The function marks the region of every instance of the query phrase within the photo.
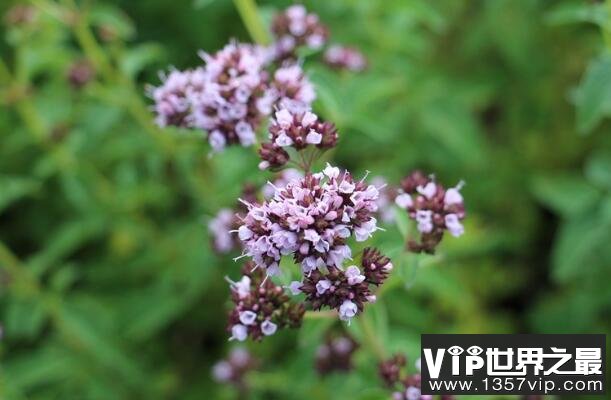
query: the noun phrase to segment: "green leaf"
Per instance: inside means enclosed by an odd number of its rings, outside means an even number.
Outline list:
[[[144,384],[144,377],[142,372],[131,358],[124,354],[117,342],[118,337],[107,337],[98,329],[93,321],[95,321],[95,315],[92,315],[87,312],[69,304],[64,304],[59,310],[57,321],[65,340],[74,348],[83,350],[89,353],[92,358],[101,365],[113,369],[116,373],[127,381],[136,386],[140,384]]]
[[[434,138],[454,156],[462,163],[473,166],[482,165],[485,156],[484,151],[484,144],[482,140],[481,131],[470,112],[461,104],[444,98],[443,98],[438,98],[432,100],[427,108],[422,111],[422,123],[427,134]]]
[[[611,153],[598,152],[589,157],[586,163],[585,170],[585,174],[587,178],[592,184],[605,189],[611,189]]]
[[[193,7],[197,9],[201,9],[206,7],[210,5],[216,1],[217,0],[193,0]]]
[[[33,339],[38,335],[43,327],[46,317],[44,308],[35,298],[27,299],[15,299],[7,306],[6,313],[3,317],[6,328],[7,334],[11,336],[28,338]]]
[[[611,252],[609,246],[611,224],[601,222],[597,212],[581,218],[575,218],[562,226],[553,250],[552,259],[554,268],[553,273],[555,279],[561,282],[567,282],[574,279],[594,274],[602,268],[608,266],[611,261]]]
[[[4,175],[0,175],[0,212],[14,202],[17,201],[23,197],[35,193],[40,187],[40,182],[33,179]]]
[[[121,38],[125,40],[130,39],[135,35],[135,28],[128,16],[119,9],[110,5],[95,3],[95,5],[90,12],[89,17],[93,25],[98,27],[105,26],[110,28]]]
[[[557,25],[581,23],[592,23],[602,27],[606,24],[607,16],[606,8],[605,4],[601,3],[573,2],[563,3],[556,7],[546,15],[546,22],[552,25]]]
[[[398,207],[393,205],[395,208],[395,221],[398,228],[405,242],[407,240],[410,232],[410,221],[408,215],[406,211]]]
[[[600,122],[605,117],[611,113],[611,55],[605,54],[600,57],[591,61],[583,77],[577,92],[576,102],[577,110],[577,125],[578,131],[582,134],[590,133]]]
[[[144,43],[130,49],[126,53],[121,60],[120,67],[124,74],[130,77],[134,77],[147,66],[162,59],[164,52],[163,48],[159,45],[154,43]]]
[[[566,216],[579,214],[589,209],[600,200],[600,192],[578,175],[566,175],[539,176],[534,178],[530,188],[537,199],[551,209],[561,215]]]
[[[61,260],[80,248],[85,243],[94,239],[104,233],[106,226],[105,221],[98,217],[87,220],[79,220],[65,224],[58,229],[49,236],[49,242],[45,244],[44,249],[35,255],[32,259],[28,261],[28,266],[33,269],[36,273],[41,274],[49,268],[56,262]]]
[[[6,364],[4,370],[6,374],[6,382],[10,388],[21,391],[35,386],[65,379],[74,379],[73,370],[78,368],[66,354],[51,348],[47,344],[30,351]]]

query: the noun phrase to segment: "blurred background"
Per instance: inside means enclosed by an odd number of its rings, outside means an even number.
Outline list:
[[[314,368],[314,352],[335,320],[306,320],[303,327],[248,346],[260,363],[241,389],[213,382],[210,368],[230,350],[225,326],[229,290],[223,276],[238,277],[240,265],[212,250],[206,225],[220,208],[233,206],[245,180],[262,185],[270,176],[258,170],[255,152],[237,147],[213,156],[201,133],[155,128],[144,86],[159,83],[158,71],[200,65],[197,50],[216,51],[232,38],[251,41],[233,1],[223,0],[1,1],[0,75],[0,399],[202,399],[249,398],[272,399],[388,399],[377,376],[375,355],[364,345],[356,353],[352,373],[319,376]],[[365,315],[388,354],[402,350],[413,362],[419,354],[420,333],[607,333],[611,331],[611,124],[606,118],[611,112],[611,26],[606,3],[594,1],[497,0],[484,1],[424,0],[316,0],[305,3],[331,29],[331,41],[358,47],[369,60],[369,70],[359,74],[328,70],[312,56],[303,61],[319,95],[314,110],[338,125],[341,139],[332,160],[359,175],[367,170],[395,184],[415,167],[434,174],[448,186],[465,179],[466,234],[458,239],[447,237],[436,256],[416,259],[402,251],[403,240],[396,226],[378,234],[375,243],[392,256],[398,281]],[[260,16],[267,22],[290,1],[258,1]],[[347,330],[358,342],[362,333],[353,325]]]

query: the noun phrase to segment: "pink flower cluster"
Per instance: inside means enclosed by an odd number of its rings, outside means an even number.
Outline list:
[[[238,201],[232,209],[228,208],[221,209],[208,223],[208,230],[210,234],[213,249],[220,254],[225,254],[241,248],[241,243],[233,232],[240,226],[242,216],[246,214],[247,209],[243,203]],[[256,202],[258,197],[259,188],[254,185],[249,183],[244,183],[242,191],[242,198],[249,202]]]
[[[372,303],[376,301],[376,297],[373,293],[372,288],[380,285],[385,281],[393,267],[389,258],[381,254],[376,248],[366,248],[363,252],[361,266],[351,265],[344,270],[336,266],[329,267],[326,273],[321,270],[314,270],[300,282],[293,282],[289,288],[293,294],[304,293],[309,304],[316,310],[326,307],[337,310],[340,320],[349,321],[364,309],[365,303]]]
[[[272,183],[265,185],[262,189],[262,194],[265,199],[272,199],[277,189],[278,188],[282,188],[286,186],[289,182],[303,178],[304,174],[300,171],[296,169],[292,168],[287,168],[280,171],[276,176]]]
[[[395,198],[395,203],[400,207],[407,210],[409,217],[417,222],[417,228],[421,235],[421,242],[409,241],[408,246],[412,251],[432,253],[441,240],[445,231],[456,237],[461,236],[464,232],[462,221],[465,217],[465,210],[462,195],[459,193],[464,183],[460,183],[455,187],[446,189],[431,177],[427,177],[419,171],[415,171],[402,181],[402,193]]]
[[[206,75],[202,67],[197,69],[184,71],[172,70],[167,75],[162,74],[161,79],[163,83],[161,86],[149,89],[149,96],[155,101],[154,108],[156,116],[156,123],[161,127],[171,126],[186,127],[193,127],[193,116],[192,116],[195,99],[200,97],[203,92],[206,79]]]
[[[249,210],[238,230],[239,239],[243,242],[245,250],[244,255],[252,258],[258,267],[264,268],[269,276],[279,274],[279,263],[282,256],[291,255],[299,263],[304,274],[309,274],[316,269],[324,267],[341,267],[343,262],[351,256],[351,251],[345,241],[353,235],[357,241],[367,240],[377,229],[376,220],[372,215],[377,209],[378,190],[373,186],[365,184],[363,180],[355,182],[349,172],[341,173],[339,169],[328,165],[322,173],[308,174],[303,178],[289,182],[286,187],[277,189],[273,198],[261,204],[247,204]]]
[[[308,13],[304,6],[299,4],[288,7],[284,12],[277,14],[272,23],[272,31],[276,40],[273,47],[275,58],[280,60],[295,57],[297,48],[304,46],[313,50],[317,50],[323,47],[327,41],[328,37],[328,30],[320,21],[318,15],[312,13]]]
[[[235,214],[234,210],[227,208],[222,208],[213,219],[212,218],[208,224],[208,229],[212,237],[213,243],[213,248],[219,253],[223,254],[231,252],[235,247],[235,239],[231,232],[233,228],[234,218]]]
[[[311,146],[323,150],[334,147],[337,143],[338,135],[335,125],[329,122],[325,122],[319,121],[318,116],[310,111],[298,112],[283,108],[275,113],[275,118],[272,118],[269,130],[269,138],[271,142],[262,147],[259,152],[262,160],[259,166],[261,169],[276,168],[282,166],[289,161],[290,157],[284,148],[293,148],[298,151],[304,150],[306,147]]]
[[[270,79],[271,74],[268,70],[270,63],[269,51],[259,46],[232,42],[213,55],[202,53],[206,66],[192,70],[182,71],[174,70],[162,77],[163,85],[151,89],[149,94],[155,102],[156,123],[161,127],[172,126],[187,128],[202,129],[208,132],[208,140],[213,150],[220,151],[228,145],[235,144],[250,146],[256,142],[256,133],[265,117],[269,115],[275,107],[280,106],[303,111],[309,109],[316,96],[312,85],[298,64],[288,65],[278,68]]]
[[[230,340],[245,341],[249,336],[255,340],[259,340],[266,336],[274,335],[278,329],[287,328],[296,328],[300,326],[305,310],[303,305],[291,302],[289,296],[285,294],[283,288],[274,284],[271,280],[267,279],[261,269],[256,269],[252,261],[244,265],[242,278],[236,282],[230,281],[234,306],[230,313],[228,323],[228,329],[231,333]]]
[[[329,337],[317,348],[315,358],[315,366],[318,373],[322,376],[324,376],[332,372],[347,372],[353,369],[353,354],[358,349],[359,345],[353,338],[347,335],[343,335],[335,337]]]
[[[378,199],[378,215],[381,221],[389,224],[394,222],[396,217],[396,211],[394,205],[394,201],[398,193],[396,187],[388,184],[387,180],[381,176],[376,176],[371,179],[372,184],[381,189],[380,190],[380,195]]]
[[[298,112],[304,112],[310,109],[312,102],[316,99],[316,94],[313,86],[299,64],[292,64],[283,66],[277,69],[274,74],[270,84],[270,88],[266,95],[280,108],[286,108]]]
[[[244,378],[247,373],[252,370],[255,369],[259,362],[246,349],[238,347],[233,349],[227,358],[219,361],[215,363],[212,369],[212,376],[218,383],[229,383],[238,386],[238,387],[244,385]]]
[[[405,373],[404,369],[408,359],[402,354],[399,353],[392,356],[390,359],[384,360],[378,364],[378,371],[381,378],[387,387],[393,390],[392,395],[392,400],[432,400],[434,396],[421,394],[421,373],[409,375]],[[455,400],[454,396],[448,395],[442,395],[439,400]],[[420,370],[420,359],[416,363],[417,370]]]
[[[255,132],[264,117],[268,112],[268,108],[259,104],[259,100],[263,98],[267,88],[267,73],[264,69],[267,63],[266,53],[263,48],[247,44],[231,43],[213,55],[201,54],[206,63],[205,70],[206,82],[204,91],[194,99],[193,123],[195,127],[207,130],[209,134],[208,139],[213,149],[220,152],[226,145],[239,143],[243,146],[250,146],[256,142]]]
[[[345,69],[354,72],[361,72],[367,68],[367,61],[364,55],[358,50],[354,48],[336,45],[332,45],[326,50],[323,57],[325,62],[331,67],[339,69]]]

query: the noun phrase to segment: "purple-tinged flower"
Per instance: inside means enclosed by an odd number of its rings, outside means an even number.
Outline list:
[[[277,175],[273,182],[269,183],[262,188],[262,194],[265,199],[271,199],[275,193],[278,188],[284,188],[289,182],[303,178],[304,174],[300,171],[296,169],[292,168],[287,168],[280,171]]]
[[[328,39],[328,29],[320,23],[318,15],[312,13],[308,13],[304,6],[299,4],[288,7],[284,12],[277,14],[274,18],[272,24],[272,31],[276,42],[272,46],[274,56],[276,60],[292,59],[296,58],[296,52],[299,47],[306,47],[315,50],[322,48],[326,43]]]
[[[259,164],[259,168],[262,170],[271,169],[275,169],[281,167],[287,163],[290,159],[289,155],[282,147],[277,145],[273,143],[263,143],[258,151],[259,155],[262,160]]]
[[[358,313],[358,309],[357,304],[350,300],[345,300],[339,308],[339,316],[340,320],[345,321],[349,321]]]
[[[249,336],[254,340],[260,340],[265,336],[274,335],[278,329],[289,328],[296,328],[300,326],[305,310],[302,304],[292,303],[282,287],[276,285],[270,279],[266,279],[265,275],[261,269],[255,267],[254,263],[248,262],[243,269],[243,277],[237,283],[231,282],[231,289],[234,306],[230,313],[228,323],[228,330],[231,334],[230,340],[245,341]]]
[[[372,184],[379,188],[380,194],[378,198],[378,215],[380,220],[384,223],[391,223],[395,221],[396,215],[396,211],[394,206],[397,195],[397,188],[389,185],[384,177],[378,176],[371,179]]]
[[[421,392],[421,375],[418,373],[411,375],[404,375],[402,370],[406,364],[406,357],[401,354],[395,354],[392,358],[383,361],[379,363],[378,368],[379,374],[386,386],[394,391],[391,398],[398,400],[432,400],[433,397],[429,395],[423,395]],[[442,400],[453,400],[453,396],[442,396]]]
[[[405,392],[405,396],[406,400],[420,400],[421,396],[421,389],[414,386],[411,386],[407,388]]]
[[[348,238],[354,235],[357,241],[365,240],[377,229],[374,214],[378,208],[376,203],[378,192],[375,187],[365,184],[363,180],[355,182],[350,173],[336,174],[334,167],[328,167],[323,173],[307,174],[304,178],[291,181],[283,188],[277,188],[273,198],[261,204],[248,203],[248,212],[241,223],[253,234],[243,241],[245,254],[253,259],[257,266],[263,267],[269,274],[272,267],[276,269],[282,256],[292,255],[295,262],[300,263],[305,274],[322,267],[341,267],[344,260],[350,257],[350,249],[345,243]],[[351,193],[342,193],[339,188],[344,181],[355,186]]]
[[[235,239],[230,232],[234,221],[234,210],[224,208],[220,210],[216,216],[209,222],[208,227],[209,231],[213,238],[213,248],[219,253],[227,253],[231,251],[235,248]]]
[[[241,240],[247,238],[250,233],[247,228],[241,226],[241,218],[248,211],[242,202],[237,202],[233,209],[225,208],[220,210],[214,218],[212,218],[208,224],[208,229],[211,235],[213,249],[220,254],[226,254],[236,250],[241,249]],[[253,203],[257,202],[257,188],[253,185],[248,183],[244,185],[241,196],[243,200]],[[237,237],[235,234],[237,230]]]
[[[310,110],[312,102],[316,99],[316,94],[313,86],[298,63],[281,67],[275,71],[273,78],[270,83],[270,88],[267,95],[274,99],[274,103],[278,109],[286,108],[296,113],[303,113]]]
[[[277,325],[269,320],[265,320],[261,325],[261,329],[262,333],[266,336],[270,336],[274,334],[275,333],[277,329]]]
[[[293,295],[297,295],[302,293],[301,290],[302,284],[303,286],[302,282],[296,281],[292,281],[288,287],[287,287],[291,293]]]
[[[324,53],[324,62],[333,68],[340,69],[345,69],[354,72],[361,72],[367,68],[367,61],[364,55],[358,50],[354,48],[336,45],[332,45]]]
[[[352,265],[347,268],[345,272],[347,279],[349,285],[355,285],[359,284],[365,280],[365,276],[361,274],[361,273],[358,267],[354,265]]]
[[[389,359],[381,361],[378,365],[378,372],[380,377],[386,386],[393,388],[400,382],[402,369],[407,363],[407,360],[404,354],[396,353]]]
[[[228,361],[222,360],[218,362],[213,366],[212,374],[214,379],[218,382],[222,383],[229,382],[233,375],[233,370],[231,365]]]
[[[337,310],[340,320],[349,321],[364,309],[364,304],[374,302],[376,297],[372,292],[372,288],[381,284],[387,278],[392,266],[389,258],[382,255],[377,249],[367,248],[363,251],[360,268],[355,265],[351,265],[344,270],[337,267],[331,267],[325,272],[314,268],[304,279],[299,291],[306,295],[306,300],[315,311],[325,307]]]
[[[324,294],[326,291],[330,289],[332,285],[330,281],[325,279],[322,279],[317,282],[315,286],[316,288],[317,294],[320,295]]]
[[[159,87],[148,88],[148,95],[154,100],[154,109],[156,116],[155,122],[161,127],[171,126],[186,127],[194,127],[193,111],[194,104],[204,91],[206,83],[206,75],[202,68],[184,71],[172,70],[167,74],[161,74],[162,83]]]
[[[354,353],[359,347],[358,343],[351,337],[347,335],[335,336],[337,337],[329,336],[326,338],[324,343],[317,348],[315,358],[315,364],[317,372],[321,375],[326,375],[332,372],[347,372],[353,369],[353,365],[352,358]]]
[[[241,323],[248,326],[249,325],[253,325],[258,315],[254,312],[249,310],[247,310],[240,313],[239,314],[239,319]]]
[[[389,257],[383,255],[378,249],[369,247],[363,250],[361,262],[361,266],[363,273],[370,284],[378,286],[382,284],[388,277],[393,268],[393,265]]]
[[[267,162],[266,166],[269,168],[276,168],[283,165],[282,162],[287,163],[289,160],[288,153],[283,149],[292,148],[300,152],[308,147],[315,148],[321,150],[326,150],[335,146],[338,139],[338,134],[334,124],[320,121],[317,115],[309,111],[300,112],[287,108],[280,108],[275,114],[271,121],[269,129],[269,135],[270,143],[264,144],[259,152],[263,162]],[[352,183],[348,181],[343,181],[340,189],[347,194],[346,190],[350,190]],[[280,152],[281,157],[277,157],[276,152]]]
[[[256,368],[259,363],[245,348],[237,347],[232,349],[228,357],[215,363],[212,369],[212,376],[215,381],[226,384],[231,384],[240,387],[245,387],[244,377],[246,373]]]
[[[206,63],[204,70],[205,84],[203,90],[196,95],[192,97],[192,126],[209,131],[208,139],[214,151],[221,151],[226,145],[237,144],[244,146],[253,145],[256,141],[256,131],[259,127],[263,118],[271,111],[260,104],[260,99],[264,97],[267,90],[267,83],[268,77],[265,68],[269,60],[266,50],[258,46],[232,42],[213,55],[202,53],[202,57]]]
[[[406,193],[402,193],[395,198],[395,201],[398,206],[402,208],[407,208],[412,207],[413,203],[412,196]]]
[[[230,340],[234,340],[243,341],[247,339],[248,333],[247,327],[241,324],[236,324],[231,327],[231,335]]]
[[[71,65],[68,71],[67,77],[69,82],[74,89],[79,89],[83,87],[95,78],[95,71],[91,63],[85,60],[81,60],[76,62]]]
[[[431,177],[427,177],[419,171],[415,171],[402,181],[402,191],[395,199],[396,204],[407,211],[409,217],[417,222],[417,228],[421,235],[420,243],[413,240],[408,241],[408,247],[411,251],[418,252],[434,253],[436,247],[440,242],[446,229],[453,236],[458,237],[464,233],[464,227],[462,221],[465,217],[463,198],[460,191],[464,183],[460,182],[457,186],[446,190],[443,185],[437,182]]]
[[[464,228],[459,219],[457,215],[458,214],[449,214],[445,215],[445,223],[446,227],[450,233],[451,234],[456,237],[457,237],[461,236],[464,232]]]

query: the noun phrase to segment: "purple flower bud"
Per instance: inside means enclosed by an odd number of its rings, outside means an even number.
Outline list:
[[[213,367],[212,373],[213,377],[217,382],[224,383],[230,381],[233,375],[233,369],[231,365],[228,361],[223,360],[216,363]]]
[[[331,286],[331,282],[328,280],[320,280],[316,285],[316,289],[318,294],[320,295],[324,294],[327,290],[329,290]]]
[[[396,197],[396,203],[407,211],[410,218],[416,220],[418,231],[422,234],[419,243],[412,239],[408,240],[407,246],[410,251],[419,252],[434,253],[436,247],[441,241],[446,230],[453,236],[458,237],[464,233],[464,228],[462,222],[465,216],[463,200],[460,190],[465,183],[461,181],[456,187],[447,190],[440,184],[435,182],[432,177],[427,177],[417,170],[402,180],[402,188],[405,192]]]
[[[457,237],[461,236],[464,232],[464,228],[462,224],[460,222],[457,215],[455,214],[447,214],[445,217],[445,224],[448,230],[453,236]]]
[[[296,48],[304,46],[314,49],[319,49],[326,43],[328,36],[328,31],[326,27],[322,25],[317,15],[307,12],[303,5],[292,5],[283,12],[276,15],[272,22],[272,31],[276,41],[273,46],[274,54],[275,58],[279,61],[287,59],[296,59]]]
[[[421,395],[421,391],[419,388],[413,387],[408,387],[405,392],[405,396],[406,400],[420,400]]]
[[[232,335],[230,339],[230,340],[234,340],[243,341],[247,339],[248,333],[246,326],[239,324],[235,324],[231,329]]]
[[[301,291],[302,283],[298,281],[292,281],[288,287],[292,295],[297,295],[301,293]]]
[[[363,71],[367,66],[367,61],[361,52],[353,48],[335,45],[330,47],[325,51],[324,58],[325,63],[334,68],[340,69],[344,69],[355,72]]]
[[[395,200],[396,203],[399,207],[407,209],[413,205],[413,201],[411,196],[408,194],[405,193],[398,195]]]
[[[248,310],[247,311],[243,311],[239,313],[239,318],[241,323],[245,325],[253,325],[257,317],[257,314],[252,311]]]
[[[261,325],[261,329],[262,333],[266,336],[270,336],[274,334],[275,333],[277,329],[277,325],[269,320],[265,320]]]
[[[435,183],[431,181],[426,184],[426,185],[417,187],[417,191],[428,199],[431,199],[435,194],[437,190],[437,187]]]
[[[365,280],[365,276],[361,274],[359,268],[356,266],[352,265],[347,268],[345,273],[348,280],[348,284],[353,285],[359,284]]]
[[[358,311],[357,305],[353,302],[349,300],[345,300],[342,304],[339,309],[339,316],[341,320],[348,320],[348,321],[356,315]]]

